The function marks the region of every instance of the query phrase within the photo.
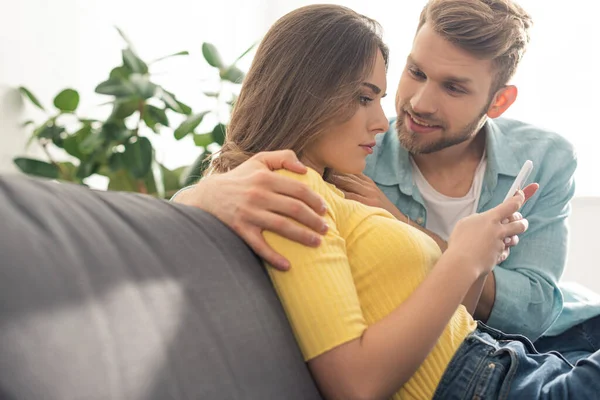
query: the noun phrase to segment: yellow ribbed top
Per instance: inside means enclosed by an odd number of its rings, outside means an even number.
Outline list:
[[[435,242],[425,234],[397,220],[389,212],[345,199],[342,192],[324,181],[316,171],[310,169],[305,176],[282,170],[277,172],[303,182],[325,199],[328,209],[326,217],[329,229],[319,248],[309,248],[269,232],[263,232],[267,242],[278,252],[291,261],[292,268],[287,272],[280,272],[268,266],[268,271],[288,318],[305,359],[309,360],[341,344],[360,337],[367,328],[393,311],[418,287],[441,254]],[[463,306],[459,306],[431,353],[410,380],[394,395],[392,399],[431,399],[449,362],[467,335],[475,330],[476,324]]]

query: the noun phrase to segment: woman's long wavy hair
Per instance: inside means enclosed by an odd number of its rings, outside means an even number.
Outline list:
[[[332,124],[342,122],[350,118],[358,108],[361,84],[370,73],[374,65],[377,51],[381,51],[387,69],[388,59],[388,49],[382,40],[378,23],[345,7],[333,5],[311,5],[292,11],[277,21],[267,33],[258,48],[235,105],[222,149],[213,159],[205,174],[222,173],[237,167],[257,152],[290,149],[300,157],[305,148]]]

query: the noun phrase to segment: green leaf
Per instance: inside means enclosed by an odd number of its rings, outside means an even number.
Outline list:
[[[174,136],[176,140],[180,140],[189,134],[193,132],[196,128],[202,121],[205,115],[208,114],[208,110],[200,113],[191,115],[184,121],[181,124],[174,132]]]
[[[195,183],[202,178],[203,173],[210,164],[210,160],[211,152],[206,151],[198,157],[193,164],[188,167],[182,174],[180,177],[180,183],[182,183],[182,187],[190,186]]]
[[[245,76],[245,73],[238,68],[238,67],[234,65],[226,69],[222,69],[220,72],[220,77],[223,79],[231,82],[241,84]]]
[[[115,26],[115,28],[119,34],[125,42],[130,48],[133,48],[132,42],[130,40],[120,28]]]
[[[55,179],[59,177],[60,172],[59,168],[55,165],[42,161],[29,158],[22,157],[18,157],[13,160],[17,167],[23,172],[27,174],[46,178]]]
[[[253,49],[255,48],[258,43],[259,42],[255,42],[246,50],[239,56],[236,59],[233,64],[234,65],[245,56]]]
[[[109,179],[108,190],[113,191],[119,191],[136,192],[137,190],[135,181],[131,175],[124,170],[121,170],[117,172],[109,175]]]
[[[21,125],[22,128],[24,128],[32,124],[34,124],[34,121],[32,120],[28,120],[24,122]]]
[[[35,135],[40,138],[48,139],[53,140],[58,137],[59,137],[61,133],[65,131],[65,128],[59,126],[47,124],[39,128],[39,130],[36,130]]]
[[[98,163],[93,156],[89,158],[82,161],[79,166],[76,173],[76,179],[82,180],[86,178],[95,173],[95,172],[99,167]]]
[[[109,120],[102,126],[101,131],[102,137],[109,141],[115,141],[123,143],[127,141],[131,136],[131,132],[126,126],[122,120]]]
[[[70,181],[74,181],[80,183],[80,182],[76,177],[77,168],[73,163],[69,162],[59,162],[57,163],[60,167],[60,179]]]
[[[165,111],[154,106],[150,105],[146,105],[143,114],[143,119],[146,125],[150,128],[155,132],[158,133],[158,129],[157,124],[164,126],[169,126],[169,121]]]
[[[73,112],[77,109],[80,99],[79,93],[72,89],[65,89],[56,96],[54,100],[54,104],[56,108],[64,112]]]
[[[165,56],[159,58],[150,62],[150,64],[152,64],[163,60],[177,56],[189,55],[189,52],[187,51],[182,51],[175,53]]]
[[[181,113],[185,115],[191,115],[192,113],[192,108],[187,105],[177,100],[177,103],[180,109],[181,109]]]
[[[212,133],[212,137],[214,141],[215,142],[222,146],[225,140],[226,128],[227,127],[223,124],[219,123],[213,129]]]
[[[88,136],[84,139],[82,141],[79,146],[79,150],[84,154],[88,155],[99,149],[103,145],[106,138],[103,132],[96,133],[94,132]]]
[[[123,152],[113,152],[109,157],[108,161],[108,165],[111,170],[111,171],[115,172],[119,170],[124,169],[126,168],[125,163],[125,157]]]
[[[159,92],[158,97],[162,99],[166,107],[178,113],[186,115],[190,115],[192,112],[191,108],[185,104],[177,100],[174,94],[165,90],[164,88],[158,87],[157,91]]]
[[[44,111],[45,111],[44,107],[41,104],[37,98],[26,88],[22,86],[18,88],[22,95],[23,95],[29,99],[32,103],[40,109]]]
[[[202,46],[202,52],[204,57],[208,64],[214,67],[221,69],[225,67],[225,66],[217,49],[214,45],[210,43],[204,42]]]
[[[127,81],[119,79],[112,78],[108,80],[101,83],[95,88],[95,92],[99,94],[109,95],[117,97],[130,97],[135,94],[134,89],[131,85],[126,85]]]
[[[64,130],[62,130],[64,131],[57,135],[52,138],[52,143],[53,141],[54,145],[60,148],[63,148],[64,146],[64,142],[68,135],[67,134]]]
[[[214,141],[211,133],[206,133],[202,134],[194,134],[194,137],[193,137],[195,145],[199,147],[205,147],[213,143]]]
[[[212,97],[216,98],[218,97],[220,93],[218,92],[203,92],[204,95],[208,97]]]
[[[109,75],[110,80],[111,79],[122,80],[127,80],[131,74],[132,72],[128,67],[124,66],[120,66],[112,69]]]
[[[165,190],[167,192],[171,192],[179,190],[181,187],[179,180],[181,173],[186,167],[181,167],[174,170],[170,170],[165,167],[161,165]]]
[[[89,125],[85,125],[73,134],[68,136],[63,143],[63,147],[66,152],[72,156],[78,159],[84,158],[84,153],[80,149],[80,144],[88,137],[92,134],[92,127]]]
[[[146,176],[150,170],[153,157],[153,149],[149,140],[144,137],[138,137],[136,141],[125,145],[124,160],[126,167],[133,177],[140,179]]]
[[[138,110],[140,104],[140,100],[136,97],[131,97],[129,98],[118,98],[113,104],[113,109],[109,118],[110,119],[124,119],[132,115],[136,111]]]
[[[145,62],[140,59],[131,48],[127,48],[122,51],[123,62],[125,66],[132,70],[131,71],[135,73],[144,74],[148,73],[148,67]]]
[[[153,83],[152,83],[147,75],[143,75],[135,73],[130,76],[129,80],[133,86],[135,93],[145,100],[154,96],[158,87]]]

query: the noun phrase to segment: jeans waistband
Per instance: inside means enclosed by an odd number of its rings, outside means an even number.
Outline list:
[[[444,400],[474,398],[495,398],[502,399],[507,397],[511,378],[514,374],[516,367],[515,356],[511,349],[503,346],[500,342],[505,341],[518,340],[526,346],[534,347],[528,339],[520,335],[507,335],[480,322],[479,327],[465,339],[450,362],[434,395],[434,399]]]

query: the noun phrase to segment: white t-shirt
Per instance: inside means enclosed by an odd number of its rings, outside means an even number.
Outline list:
[[[444,195],[435,190],[427,181],[412,158],[411,159],[413,167],[413,179],[423,198],[425,208],[427,212],[427,219],[425,228],[439,235],[442,239],[447,240],[457,222],[462,218],[472,214],[476,213],[487,163],[485,151],[481,160],[476,169],[472,185],[469,191],[464,197],[456,198]]]

